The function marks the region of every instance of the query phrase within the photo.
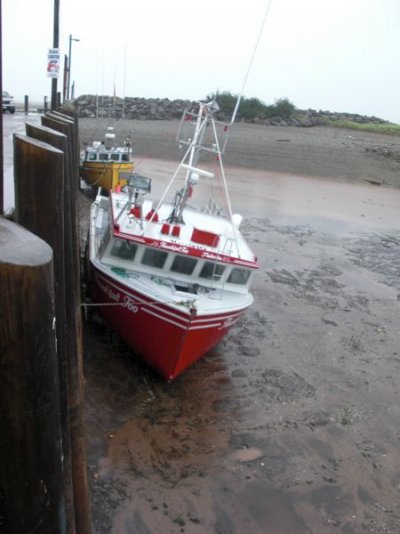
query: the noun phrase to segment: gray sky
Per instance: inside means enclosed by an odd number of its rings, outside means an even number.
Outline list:
[[[75,82],[75,97],[84,94],[113,94],[114,86],[117,96],[158,97],[200,99],[217,90],[239,94],[269,0],[204,0],[200,1],[186,0],[60,0],[60,44],[62,59],[68,52],[70,33],[81,41],[72,43],[72,78]],[[400,0],[272,0],[269,13],[244,93],[248,97],[256,97],[271,105],[276,99],[286,97],[297,107],[367,114],[400,123]],[[3,0],[3,88],[9,91],[20,101],[25,93],[33,100],[41,100],[51,92],[51,81],[46,75],[47,50],[52,46],[54,0]],[[62,78],[58,78],[58,90],[62,92]]]

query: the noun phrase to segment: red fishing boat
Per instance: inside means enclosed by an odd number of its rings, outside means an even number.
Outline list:
[[[222,159],[219,132],[224,130],[214,117],[217,107],[216,102],[198,104],[196,109],[185,110],[178,136],[179,143],[185,147],[185,153],[161,198],[156,202],[151,199],[151,179],[136,173],[127,176],[127,185],[108,192],[100,189],[91,208],[88,254],[89,284],[92,299],[102,317],[144,360],[167,380],[173,379],[217,344],[253,301],[250,286],[253,275],[258,266],[257,260],[240,231],[241,216],[232,213]],[[195,197],[204,198],[204,186],[207,181],[214,187],[213,198],[202,208],[196,207]],[[214,173],[199,162],[208,155],[217,169]],[[218,192],[222,192],[226,208],[226,216],[215,201]],[[173,183],[180,182],[181,186],[172,199],[167,200]]]

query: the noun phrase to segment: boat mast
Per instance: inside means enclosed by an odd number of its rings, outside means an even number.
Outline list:
[[[199,111],[198,116],[196,121],[196,125],[189,155],[189,161],[188,163],[190,167],[196,166],[198,159],[198,151],[202,140],[204,136],[205,131],[207,124],[202,128],[201,127],[202,121],[208,121],[208,109],[205,109],[207,105],[201,101],[199,104]],[[191,171],[188,171],[186,181],[188,180],[190,175]]]
[[[196,121],[195,131],[189,147],[188,157],[189,157],[187,166],[182,162],[181,166],[187,169],[185,184],[183,188],[176,193],[172,212],[168,220],[172,223],[184,223],[183,216],[183,211],[191,195],[193,186],[196,184],[199,178],[199,174],[194,171],[199,157],[199,152],[201,148],[201,144],[209,121],[209,113],[211,113],[210,104],[200,102],[198,115]]]
[[[245,75],[241,89],[236,101],[236,103],[227,132],[227,133],[222,151],[224,154],[230,135],[230,131],[231,127],[235,122],[238,111],[244,92],[254,60],[257,50],[263,34],[264,29],[269,13],[272,4],[272,0],[270,0],[267,6],[254,47],[247,69]]]

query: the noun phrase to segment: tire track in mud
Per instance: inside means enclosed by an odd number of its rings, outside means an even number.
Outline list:
[[[381,275],[381,282],[400,291],[400,234],[396,233],[392,234],[374,232],[365,235],[357,239],[350,239],[344,244],[347,250],[348,256],[354,264],[360,268],[366,269],[374,273]]]

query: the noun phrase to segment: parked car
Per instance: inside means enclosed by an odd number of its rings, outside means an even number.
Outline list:
[[[15,109],[15,104],[13,100],[13,96],[10,95],[7,91],[3,91],[2,94],[2,108],[3,112],[7,112],[14,113],[16,108]]]

